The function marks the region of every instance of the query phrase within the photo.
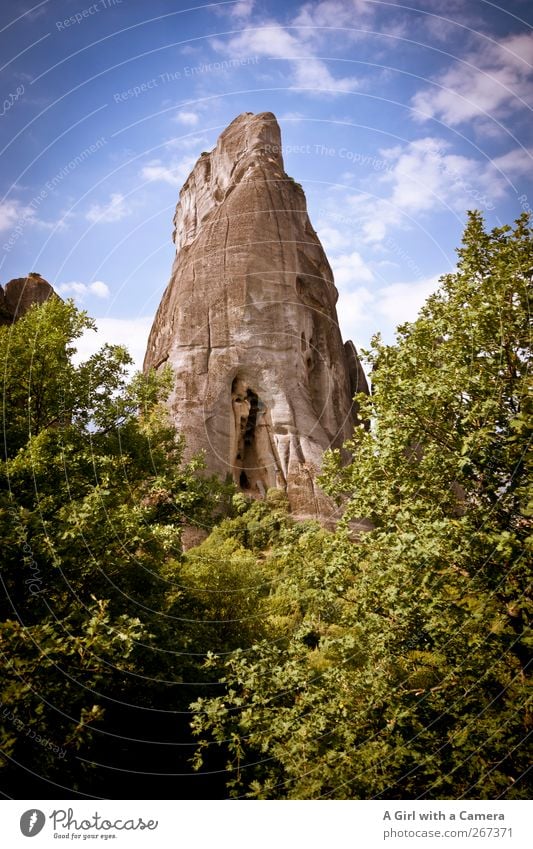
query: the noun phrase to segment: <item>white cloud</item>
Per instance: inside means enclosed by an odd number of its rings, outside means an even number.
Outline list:
[[[427,12],[420,21],[422,31],[427,38],[429,34],[432,43],[452,42],[455,46],[462,33],[462,27],[467,26],[476,31],[483,31],[485,23],[473,4],[471,9],[463,0],[446,0],[445,12],[442,0],[425,0],[424,7]],[[484,11],[480,10],[482,15]]]
[[[306,89],[310,88],[319,92],[323,92],[327,94],[348,92],[355,90],[358,86],[358,80],[354,77],[335,78],[330,72],[327,66],[322,60],[310,56],[293,63],[294,77],[294,86]]]
[[[196,126],[199,120],[198,114],[192,111],[180,110],[175,117],[175,121],[182,124],[186,126]]]
[[[532,71],[531,66],[533,63],[533,36],[529,33],[522,33],[510,36],[502,41],[499,45],[495,45],[490,49],[493,53],[500,51],[501,55],[505,55],[507,62],[513,64],[522,71],[527,70],[525,66],[530,65],[529,71]]]
[[[458,63],[435,79],[436,86],[419,91],[411,101],[415,120],[422,121],[432,118],[439,118],[449,125],[454,126],[474,119],[501,118],[525,106],[520,99],[527,99],[531,84],[533,53],[533,33],[525,33],[504,38],[499,44],[491,43],[466,56],[465,63]]]
[[[378,200],[377,202],[372,199],[368,199],[362,206],[364,211],[364,220],[362,223],[362,237],[364,242],[369,243],[379,243],[384,239],[391,227],[401,226],[404,223],[402,217],[396,209],[388,203]]]
[[[365,0],[320,0],[320,2],[305,3],[291,23],[295,26],[303,27],[301,33],[303,38],[323,38],[324,34],[312,30],[322,28],[350,27],[359,28],[363,22],[373,18],[375,13],[374,7]],[[360,37],[360,33],[353,33],[355,37]]]
[[[212,43],[214,48],[228,54],[242,58],[253,56],[259,56],[271,59],[288,60],[290,72],[290,84],[296,88],[311,89],[323,96],[352,91],[358,87],[359,81],[355,76],[337,77],[331,73],[327,64],[318,54],[325,48],[330,48],[333,39],[351,42],[368,36],[365,31],[376,16],[375,4],[366,0],[313,0],[302,5],[287,20],[287,26],[280,24],[277,20],[258,14],[253,18],[254,0],[242,0],[235,5],[220,10],[220,14],[228,14],[247,24],[249,28],[225,41],[215,38]]]
[[[391,343],[394,339],[394,332],[397,326],[408,321],[414,321],[429,295],[438,289],[438,277],[434,276],[405,283],[398,283],[372,288],[361,286],[346,291],[340,290],[337,308],[343,339],[352,339],[358,348],[368,348],[372,337],[379,329],[385,341]]]
[[[0,232],[11,231],[6,243],[10,248],[23,234],[26,226],[34,226],[46,230],[62,231],[66,229],[70,220],[74,218],[74,214],[68,210],[59,214],[58,218],[50,220],[44,220],[38,217],[37,210],[40,204],[23,204],[16,199],[0,202]]]
[[[141,178],[153,182],[164,182],[175,187],[181,187],[185,181],[197,160],[197,156],[186,156],[179,161],[174,161],[165,166],[159,159],[152,160],[145,166],[141,169]]]
[[[336,251],[342,250],[353,244],[353,237],[345,230],[334,227],[324,221],[319,221],[316,229],[321,242],[328,256]]]
[[[0,231],[10,230],[17,225],[25,224],[35,222],[36,218],[35,209],[31,206],[21,204],[17,199],[3,201],[0,205]]]
[[[345,191],[342,204],[363,243],[378,243],[384,240],[392,228],[408,228],[422,216],[446,210],[462,214],[468,209],[477,208],[483,211],[491,211],[509,188],[508,179],[519,174],[527,173],[531,166],[531,154],[526,151],[514,150],[493,160],[478,160],[454,153],[449,143],[435,137],[425,137],[393,148],[380,150],[379,154],[388,167],[367,180],[368,193]],[[340,200],[337,194],[331,201],[332,208],[338,209]]]
[[[121,319],[106,317],[95,319],[98,332],[86,331],[76,343],[77,353],[73,359],[77,363],[84,361],[99,350],[105,343],[114,344],[122,344],[127,348],[134,361],[131,371],[140,370],[142,366],[148,337],[153,320],[153,316],[141,316],[133,319]]]
[[[213,145],[205,136],[194,135],[192,136],[179,136],[168,140],[163,144],[167,150],[181,150],[196,149],[199,150]]]
[[[388,151],[381,151],[382,156],[388,156],[392,161],[392,167],[380,177],[380,182],[391,186],[390,204],[400,212],[412,215],[447,208],[462,214],[468,207],[491,211],[508,190],[510,178],[530,174],[533,151],[517,148],[491,160],[478,160],[453,153],[449,144],[436,138],[427,137]]]
[[[101,205],[97,203],[92,205],[86,215],[86,219],[94,223],[108,223],[118,221],[122,219],[131,213],[131,207],[127,205],[123,194],[119,193],[112,193],[108,203]]]
[[[259,56],[289,61],[292,73],[290,83],[297,88],[311,89],[326,94],[339,93],[354,90],[359,83],[355,77],[335,78],[330,72],[325,62],[314,55],[314,49],[307,39],[295,36],[277,22],[268,21],[255,28],[245,30],[225,43],[215,38],[213,45],[216,49],[240,58]]]
[[[393,284],[380,288],[376,294],[376,308],[378,313],[390,322],[395,325],[414,320],[426,300],[438,288],[438,275],[414,282]]]
[[[533,163],[533,150],[527,150],[520,148],[516,148],[503,155],[496,157],[492,159],[492,166],[500,170],[504,176],[511,178],[518,176],[527,175],[531,172]]]
[[[337,306],[337,311],[343,340],[352,339],[358,349],[361,345],[367,346],[372,335],[375,330],[373,319],[373,305],[375,301],[375,295],[368,287],[357,287],[349,291],[340,291]]]
[[[392,190],[390,201],[393,206],[403,211],[414,214],[452,203],[467,181],[483,181],[483,165],[466,157],[448,153],[449,145],[436,138],[427,137],[410,143],[405,146],[379,152],[393,163],[391,167],[380,179],[381,184],[391,184]]]
[[[414,321],[428,296],[436,290],[438,285],[438,277],[420,277],[415,281],[392,283],[379,283],[369,265],[359,252],[355,251],[330,259],[339,293],[337,309],[343,337],[353,339],[357,346],[368,347],[372,335],[379,329],[387,341],[393,341],[395,327],[407,321]]]
[[[289,121],[293,123],[298,123],[305,117],[304,113],[297,111],[287,111],[279,115],[279,121],[285,121],[283,120]]]
[[[75,281],[58,285],[57,290],[60,295],[71,295],[76,296],[82,300],[88,295],[93,295],[101,299],[105,299],[109,297],[110,293],[109,287],[102,281],[95,281],[89,284],[81,282]]]
[[[109,297],[110,291],[108,285],[101,281],[95,281],[89,285],[90,291],[98,297],[101,298],[105,298]]]
[[[212,12],[219,17],[224,17],[233,19],[239,23],[243,23],[250,18],[254,10],[255,4],[255,0],[234,0],[234,2],[227,2],[220,5],[213,4]]]
[[[387,198],[380,198],[372,194],[357,193],[356,195],[346,194],[343,201],[344,206],[352,225],[356,230],[361,241],[366,244],[375,244],[384,240],[391,228],[406,227],[406,221],[401,209],[395,206]],[[339,199],[335,198],[338,205]]]
[[[370,282],[374,279],[374,275],[357,250],[350,253],[346,253],[330,258],[330,262],[334,273],[335,282],[338,288],[344,290],[348,289],[354,284],[365,282]]]
[[[255,4],[255,0],[237,0],[237,2],[228,7],[228,11],[231,16],[237,19],[245,19],[250,17],[252,13]]]

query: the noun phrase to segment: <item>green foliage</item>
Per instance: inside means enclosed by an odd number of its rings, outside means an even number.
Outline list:
[[[148,635],[138,618],[125,615],[110,616],[106,602],[100,601],[67,615],[60,622],[44,615],[37,624],[26,626],[19,621],[10,619],[0,624],[0,650],[5,659],[1,697],[0,728],[2,743],[0,766],[7,766],[11,758],[32,764],[34,770],[46,776],[50,780],[68,782],[69,777],[79,780],[80,776],[72,773],[71,759],[76,753],[86,751],[92,741],[92,726],[103,719],[104,712],[99,703],[99,688],[108,684],[111,670],[134,671],[136,665],[132,659],[136,643]],[[81,773],[87,768],[81,759]],[[68,753],[69,761],[64,760]]]
[[[371,420],[371,429],[357,428],[350,446],[355,460],[343,466],[339,451],[328,454],[321,484],[345,509],[344,519],[335,535],[310,526],[293,530],[285,521],[267,540],[256,534],[246,512],[229,524],[236,539],[256,555],[272,578],[267,605],[269,634],[250,649],[233,652],[223,663],[225,694],[195,703],[194,729],[200,740],[196,765],[201,765],[208,741],[217,741],[226,752],[233,794],[256,798],[521,798],[529,795],[524,778],[528,765],[524,741],[532,726],[526,670],[529,656],[531,500],[526,468],[531,434],[529,387],[529,308],[533,248],[528,218],[486,234],[479,214],[470,214],[456,272],[445,277],[414,323],[400,327],[396,344],[388,347],[376,338],[369,356],[373,379],[372,397],[358,396],[362,417]],[[371,520],[372,530],[355,539],[350,524],[360,517]]]
[[[321,485],[345,512],[335,533],[291,519],[284,493],[271,489],[264,501],[253,501],[203,475],[201,459],[183,463],[183,443],[166,418],[163,402],[171,387],[171,373],[126,376],[130,358],[120,346],[106,346],[81,366],[73,364],[75,341],[93,323],[70,303],[52,299],[0,333],[4,381],[4,458],[0,473],[1,575],[6,592],[0,618],[0,646],[6,671],[0,689],[0,732],[4,774],[18,761],[62,786],[98,795],[117,792],[97,771],[92,785],[90,764],[132,751],[132,771],[153,774],[147,747],[132,748],[156,716],[185,750],[189,703],[195,698],[192,727],[198,741],[195,766],[217,775],[226,760],[231,794],[255,798],[527,798],[525,737],[532,731],[528,686],[532,498],[528,476],[531,417],[529,386],[529,304],[533,250],[528,218],[486,234],[480,215],[472,213],[454,274],[447,275],[414,322],[399,328],[397,342],[389,347],[376,338],[368,355],[374,394],[356,398],[369,428],[357,428],[348,446],[354,459],[346,465],[335,450],[326,456]],[[180,547],[184,523],[212,529],[208,539],[184,554]],[[186,755],[173,749],[170,772],[182,773]],[[366,519],[371,530],[361,534],[359,519]]]
[[[157,701],[159,680],[180,681],[187,660],[179,661],[179,651],[187,651],[178,616],[164,618],[170,584],[179,571],[182,526],[186,522],[212,527],[226,488],[201,474],[202,462],[182,463],[183,443],[167,420],[162,403],[171,386],[170,373],[126,376],[131,357],[120,346],[105,346],[82,365],[74,365],[75,340],[93,323],[70,303],[54,299],[33,308],[13,326],[0,328],[0,353],[3,365],[4,460],[0,469],[0,532],[3,542],[1,573],[5,594],[1,604],[0,646],[7,668],[0,690],[0,730],[5,758],[32,765],[33,773],[60,779],[65,786],[80,786],[94,743],[93,729],[104,729],[106,701]],[[139,694],[138,676],[147,682]]]

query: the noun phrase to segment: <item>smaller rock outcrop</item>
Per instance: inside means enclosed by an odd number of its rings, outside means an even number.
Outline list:
[[[33,272],[24,277],[12,279],[4,287],[0,285],[0,325],[9,325],[26,313],[34,304],[42,304],[55,293],[53,287],[37,273]]]

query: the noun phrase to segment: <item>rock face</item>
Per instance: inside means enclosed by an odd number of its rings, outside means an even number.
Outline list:
[[[220,136],[215,149],[199,158],[181,191],[174,221],[174,238],[177,252],[170,281],[159,307],[150,333],[144,367],[158,369],[169,362],[176,374],[176,385],[169,402],[173,422],[186,439],[188,455],[204,450],[209,471],[232,477],[245,493],[261,498],[271,486],[286,490],[292,511],[298,515],[326,517],[332,508],[316,483],[324,449],[340,446],[352,433],[356,412],[351,398],[356,391],[369,391],[353,343],[342,343],[335,306],[338,295],[325,253],[308,217],[304,192],[284,171],[279,127],[273,113],[245,113],[237,117]]]
[[[0,325],[7,325],[19,318],[34,304],[42,304],[55,293],[52,286],[37,273],[30,273],[27,277],[11,279],[3,288],[0,284]]]

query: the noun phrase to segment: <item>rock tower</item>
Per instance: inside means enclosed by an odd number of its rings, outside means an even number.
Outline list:
[[[159,307],[150,333],[144,367],[157,369],[170,362],[177,380],[169,402],[173,422],[186,439],[188,457],[203,449],[209,471],[233,478],[245,493],[261,498],[271,486],[286,490],[292,511],[297,515],[327,517],[332,507],[315,482],[325,449],[340,446],[352,433],[356,412],[352,399],[355,392],[368,390],[353,342],[342,343],[335,306],[338,296],[329,262],[308,217],[304,191],[284,170],[279,126],[273,113],[243,113],[223,131],[213,151],[201,155],[181,190],[174,220],[175,259],[170,280]]]

